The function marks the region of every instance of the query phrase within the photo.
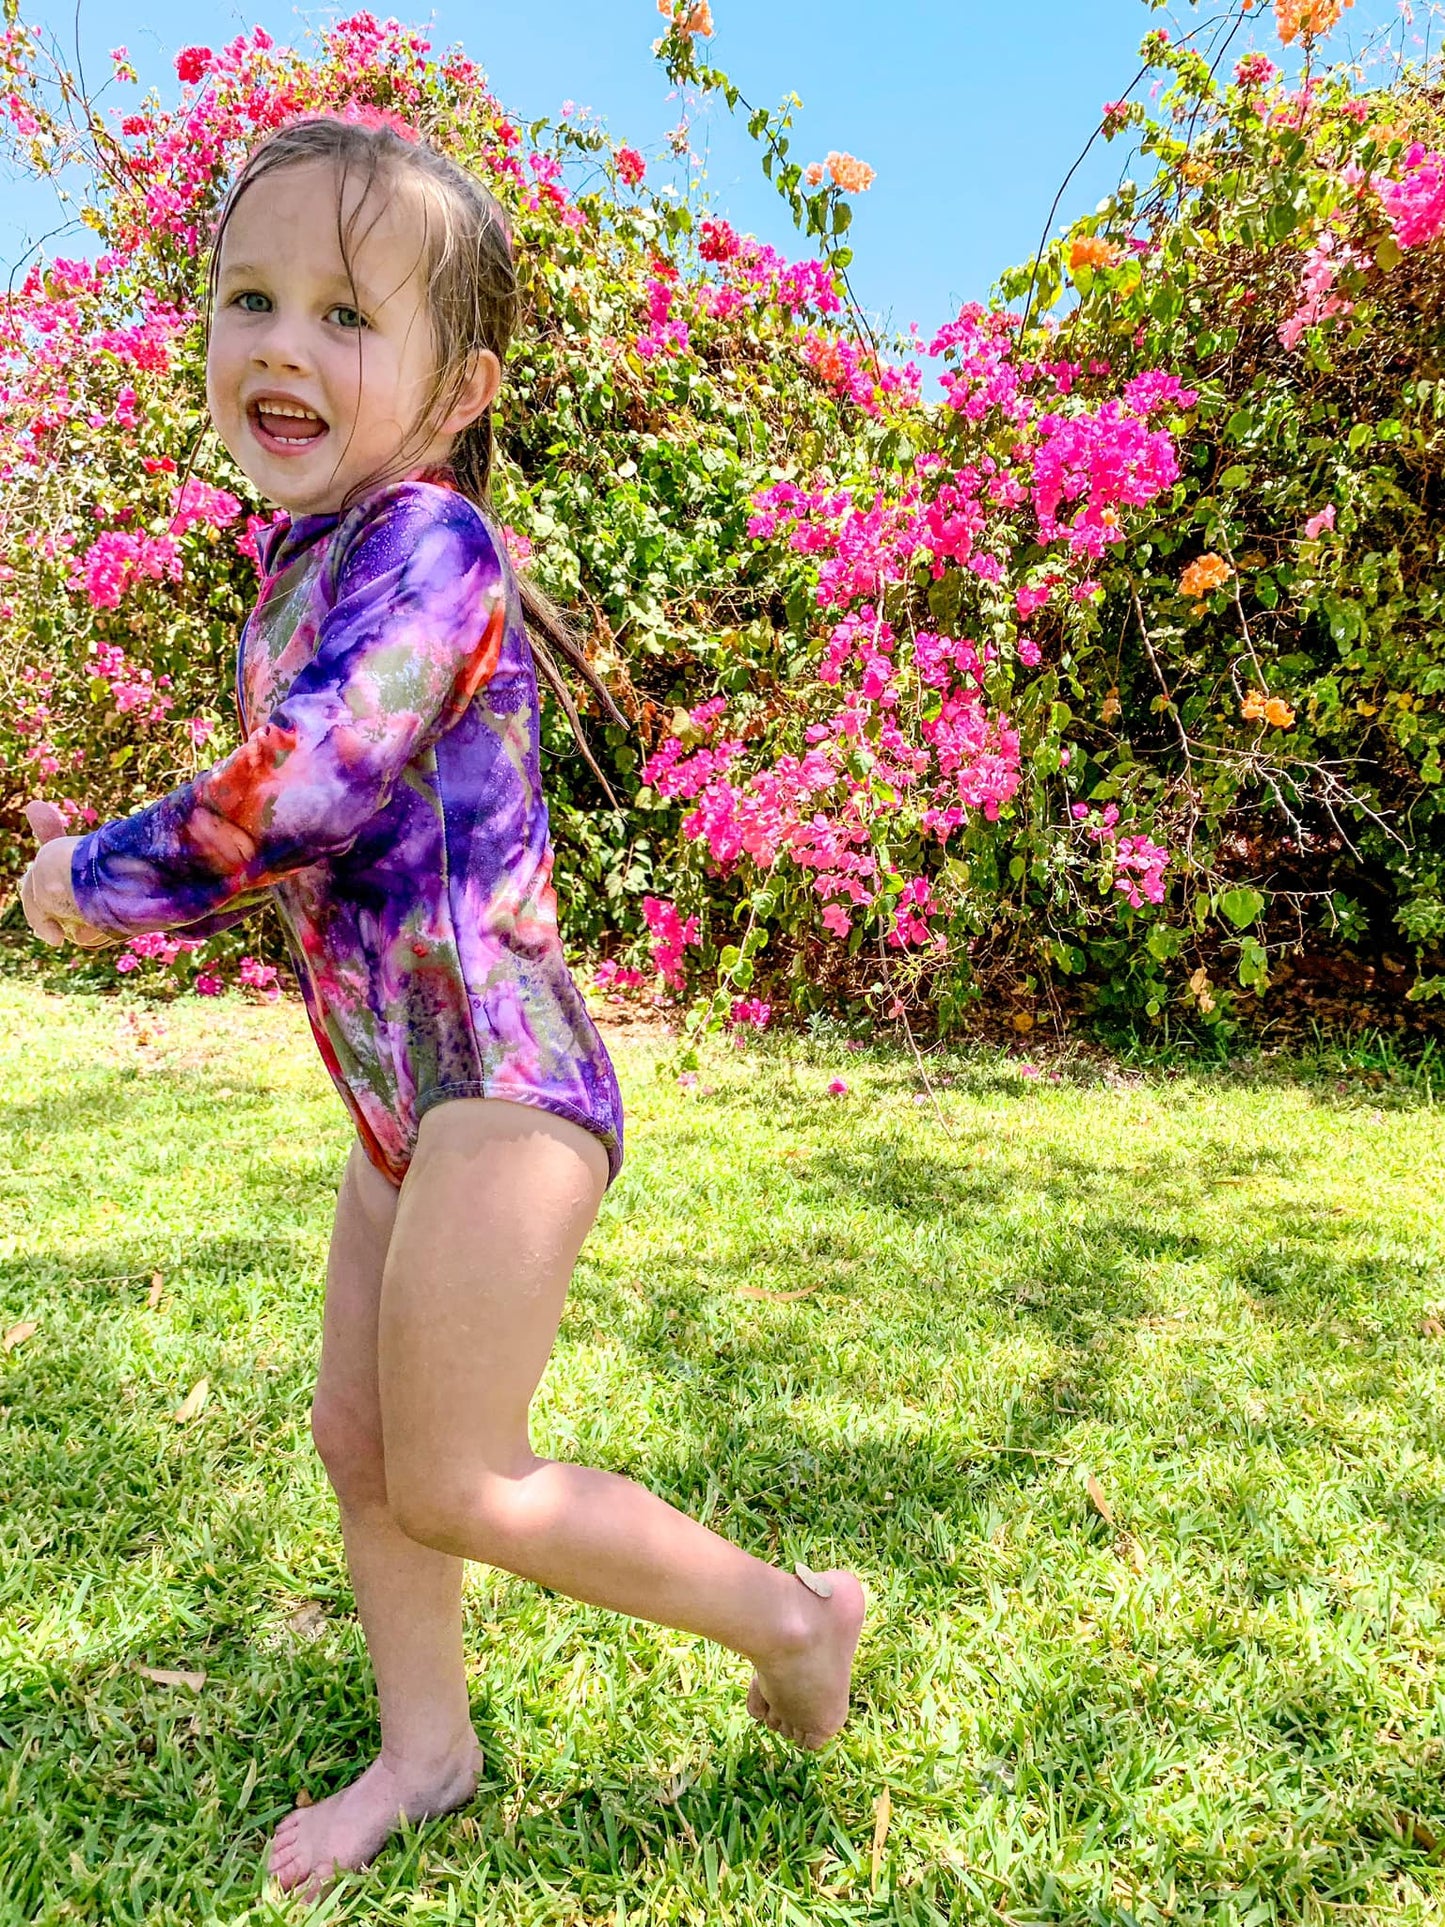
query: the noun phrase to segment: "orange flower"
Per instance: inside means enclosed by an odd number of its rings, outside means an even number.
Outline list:
[[[1181,594],[1195,598],[1201,598],[1221,586],[1235,574],[1232,567],[1216,554],[1210,551],[1188,565],[1182,574],[1179,586]]]
[[[1297,38],[1302,37],[1308,40],[1329,32],[1337,23],[1343,10],[1353,5],[1354,0],[1275,0],[1276,25],[1282,45],[1290,45]]]
[[[712,37],[714,27],[709,0],[697,0],[691,5],[688,0],[657,0],[657,10],[686,36],[697,34],[705,38]]]
[[[827,168],[833,179],[844,191],[853,192],[867,191],[876,177],[876,172],[872,167],[848,154],[831,151],[827,157]]]
[[[1086,236],[1075,240],[1071,246],[1069,258],[1070,271],[1075,271],[1081,267],[1098,268],[1113,267],[1119,258],[1118,250],[1100,237]]]
[[[1267,696],[1264,692],[1251,689],[1242,701],[1241,714],[1245,721],[1264,721],[1272,726],[1284,729],[1291,727],[1296,719],[1296,713],[1289,703],[1282,698]]]
[[[816,186],[820,184],[824,176],[825,170],[824,162],[812,162],[804,169],[804,178],[809,186]]]

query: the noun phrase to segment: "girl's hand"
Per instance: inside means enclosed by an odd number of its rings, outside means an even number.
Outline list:
[[[76,905],[71,882],[71,860],[74,846],[80,839],[65,834],[63,818],[53,804],[34,800],[26,806],[26,815],[41,847],[21,881],[20,902],[30,928],[41,941],[54,946],[68,941],[84,948],[99,948],[118,941],[113,935],[87,923]]]

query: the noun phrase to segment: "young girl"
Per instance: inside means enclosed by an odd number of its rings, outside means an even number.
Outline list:
[[[215,933],[269,896],[279,908],[317,1046],[358,1131],[341,1183],[329,1255],[314,1439],[339,1501],[345,1552],[380,1697],[381,1754],[344,1789],[281,1822],[268,1861],[281,1885],[316,1892],[336,1870],[364,1866],[399,1822],[454,1809],[473,1794],[481,1756],[470,1720],[461,1631],[463,1561],[485,1560],[575,1598],[712,1638],[753,1662],[749,1712],[801,1746],[820,1747],[844,1722],[865,1594],[851,1573],[782,1572],[743,1552],[625,1477],[537,1457],[529,1441],[529,1405],[552,1348],[572,1268],[621,1157],[622,1112],[610,1062],[564,964],[557,933],[547,818],[539,787],[537,680],[525,619],[564,648],[567,634],[545,600],[513,575],[490,508],[491,414],[517,309],[510,239],[499,204],[464,170],[386,129],[315,118],[282,130],[253,153],[220,212],[211,264],[207,399],[218,435],[257,490],[283,510],[263,549],[263,587],[240,641],[236,693],[244,743],[216,767],[140,812],[80,838],[65,836],[52,805],[30,806],[42,846],[21,887],[29,923],[44,941],[97,945],[160,928]]]

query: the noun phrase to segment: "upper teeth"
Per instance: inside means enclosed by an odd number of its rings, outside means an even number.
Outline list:
[[[308,420],[320,420],[319,414],[306,407],[286,402],[267,401],[257,405],[268,414]]]

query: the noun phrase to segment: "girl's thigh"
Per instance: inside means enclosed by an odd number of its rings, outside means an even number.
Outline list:
[[[321,1361],[313,1413],[317,1444],[324,1460],[380,1455],[381,1423],[377,1361],[379,1311],[385,1266],[400,1193],[366,1157],[359,1143],[353,1143],[339,1189],[328,1257]]]
[[[537,1108],[505,1101],[463,1098],[438,1105],[423,1116],[413,1159],[402,1187],[386,1265],[380,1324],[381,1396],[388,1474],[414,1492],[421,1485],[463,1481],[480,1470],[518,1476],[531,1463],[527,1411],[552,1349],[573,1268],[607,1186],[606,1150],[591,1132]]]

